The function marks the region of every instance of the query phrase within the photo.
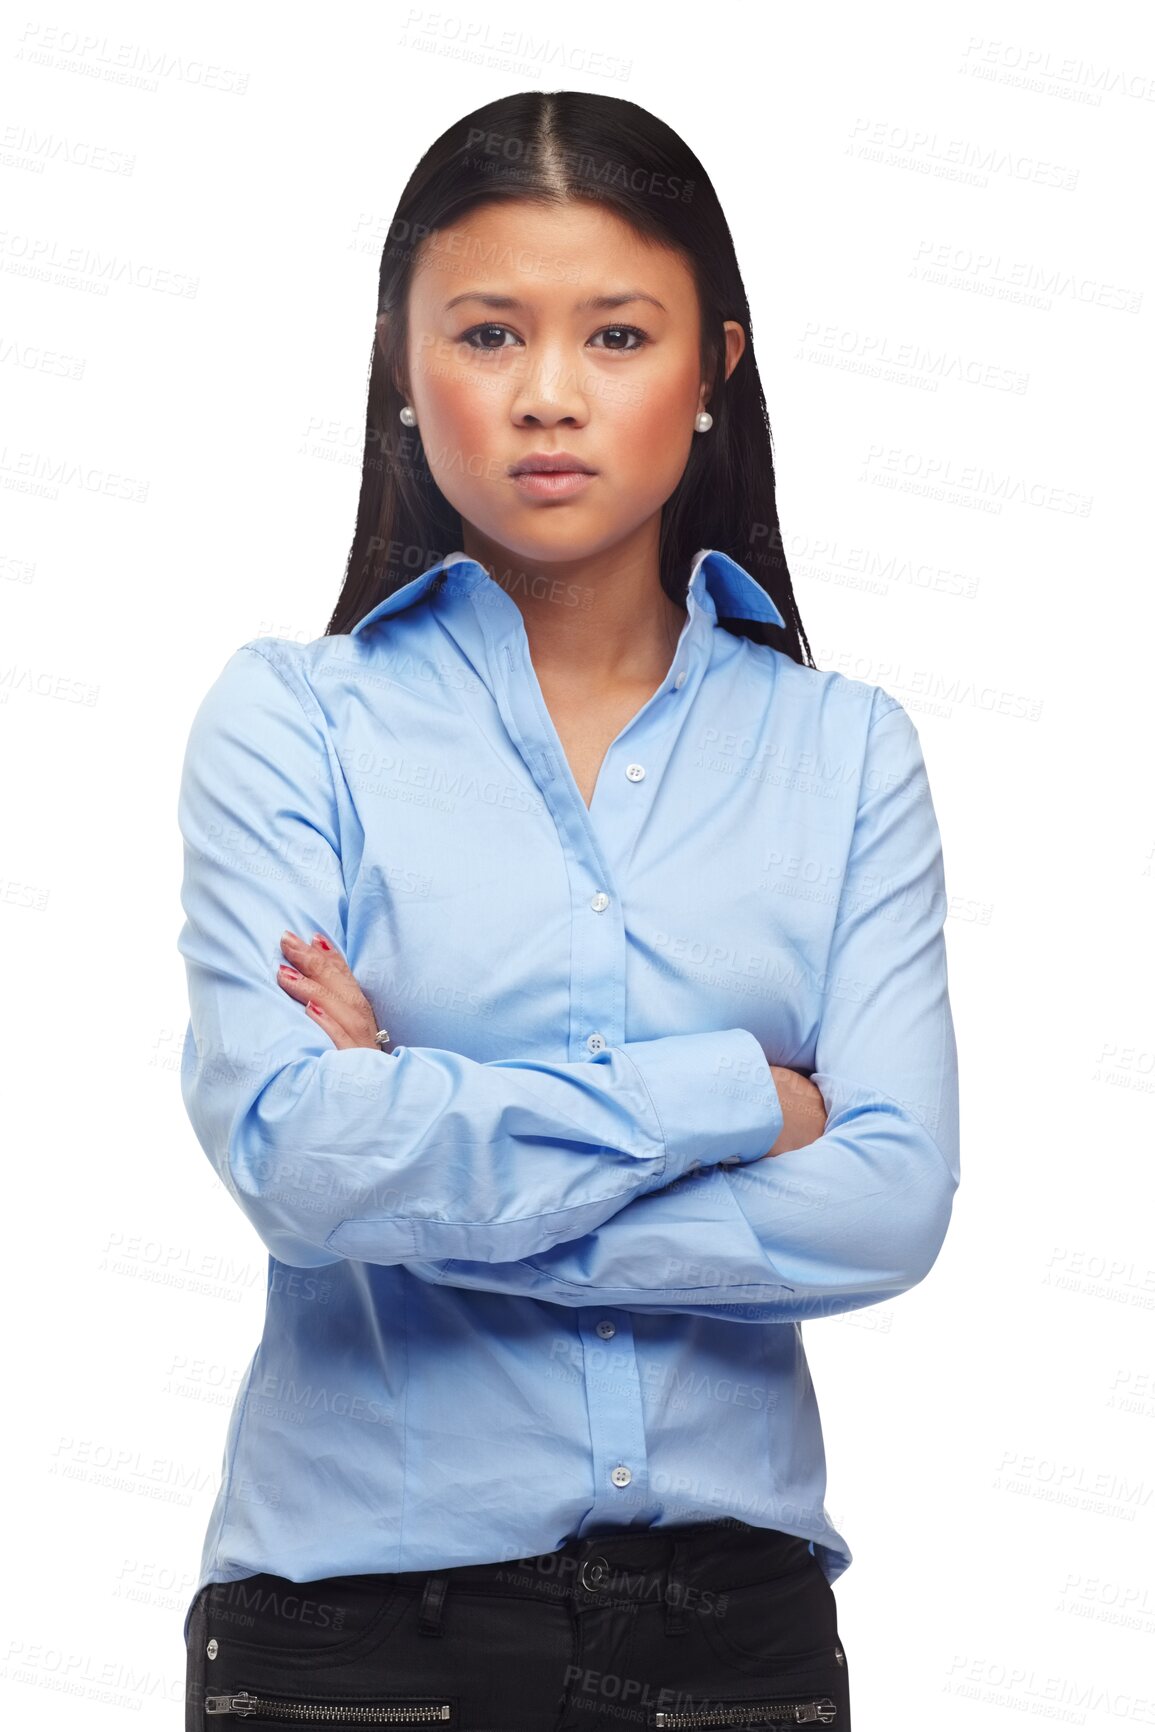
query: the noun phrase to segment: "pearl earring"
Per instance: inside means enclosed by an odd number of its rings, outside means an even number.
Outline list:
[[[706,432],[713,426],[713,417],[707,412],[703,410],[696,415],[694,423],[695,430],[699,432]]]
[[[404,405],[399,412],[399,417],[403,424],[409,427],[415,427],[417,423],[415,411],[408,405]]]

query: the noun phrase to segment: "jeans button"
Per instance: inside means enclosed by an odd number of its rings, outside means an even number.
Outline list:
[[[579,1574],[579,1578],[582,1586],[592,1592],[597,1590],[607,1575],[609,1570],[608,1561],[601,1556],[584,1559]]]

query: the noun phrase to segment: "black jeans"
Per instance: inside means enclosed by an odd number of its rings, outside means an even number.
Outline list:
[[[193,1604],[187,1648],[186,1732],[228,1732],[242,1726],[443,1726],[462,1732],[642,1732],[729,1728],[731,1732],[807,1724],[851,1732],[848,1665],[838,1633],[834,1593],[805,1540],[725,1518],[718,1522],[614,1533],[575,1541],[542,1556],[440,1570],[339,1576],[299,1584],[268,1573],[202,1587]]]

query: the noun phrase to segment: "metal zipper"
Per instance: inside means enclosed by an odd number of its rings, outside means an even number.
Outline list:
[[[281,1719],[297,1719],[323,1723],[338,1721],[360,1725],[409,1725],[449,1721],[452,1716],[452,1704],[431,1700],[415,1704],[372,1705],[352,1703],[346,1704],[287,1700],[242,1690],[229,1693],[206,1695],[205,1715],[266,1715]]]
[[[828,1697],[814,1697],[796,1701],[777,1700],[723,1704],[715,1708],[683,1712],[659,1710],[652,1711],[650,1724],[655,1727],[670,1729],[760,1725],[771,1726],[820,1722],[826,1725],[834,1720],[837,1712],[836,1704]]]

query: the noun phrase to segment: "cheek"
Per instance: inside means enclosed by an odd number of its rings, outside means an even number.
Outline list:
[[[666,380],[641,385],[630,399],[603,409],[603,425],[611,442],[618,472],[640,478],[649,491],[658,491],[665,499],[683,472],[693,436],[694,394],[693,385],[676,389]]]
[[[492,445],[495,419],[499,413],[493,388],[486,389],[485,381],[448,367],[443,377],[427,377],[423,382],[423,407],[419,418],[422,431],[428,430],[436,450],[429,453],[441,462],[460,467],[463,459],[480,459]]]
[[[441,378],[425,377],[419,420],[420,437],[433,478],[450,504],[472,521],[480,521],[486,512],[485,501],[492,496],[495,483],[502,479],[500,422],[503,414],[496,393],[473,375],[452,374]]]

